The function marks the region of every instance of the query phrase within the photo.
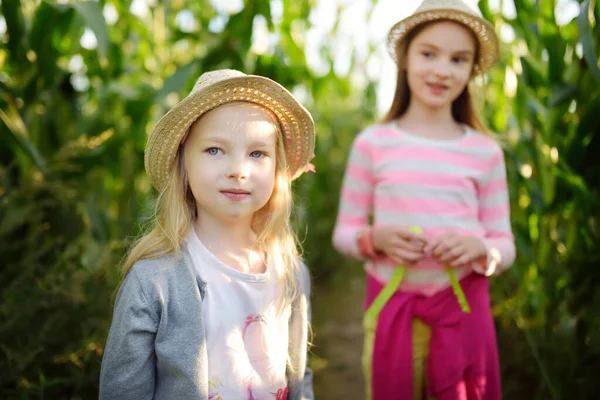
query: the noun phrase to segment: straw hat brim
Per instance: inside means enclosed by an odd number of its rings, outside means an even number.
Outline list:
[[[145,153],[145,167],[152,185],[159,191],[167,181],[170,170],[174,165],[176,155],[180,144],[193,122],[207,112],[221,105],[236,101],[245,101],[260,105],[271,111],[277,117],[283,137],[289,174],[292,180],[301,175],[311,158],[314,151],[315,139],[314,123],[310,114],[294,97],[289,91],[276,82],[265,77],[253,75],[243,75],[218,81],[191,93],[162,117],[150,134]]]
[[[478,16],[463,11],[445,8],[439,9],[430,9],[418,12],[396,23],[391,29],[388,36],[388,51],[390,55],[396,63],[400,59],[398,54],[402,49],[402,43],[409,33],[414,29],[422,24],[434,21],[449,20],[462,24],[472,31],[478,40],[479,48],[479,56],[476,62],[476,72],[486,72],[499,61],[499,43],[498,38],[492,25],[484,19]]]

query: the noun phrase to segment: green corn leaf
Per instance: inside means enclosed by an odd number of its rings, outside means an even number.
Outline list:
[[[38,151],[36,147],[29,138],[28,129],[15,106],[9,103],[4,109],[0,109],[0,120],[2,120],[15,140],[18,145],[23,151],[33,162],[42,173],[47,174],[47,165],[46,161]]]
[[[90,1],[86,2],[75,2],[70,4],[83,18],[88,26],[94,33],[96,37],[98,53],[105,59],[108,57],[110,40],[109,39],[105,20],[101,9],[99,3]]]
[[[50,5],[56,9],[61,10],[74,9],[82,18],[85,22],[86,26],[92,30],[97,40],[97,50],[102,59],[106,60],[108,58],[110,42],[107,28],[103,13],[99,3],[92,1],[82,1],[62,4],[60,3],[46,2],[44,3]]]
[[[561,104],[569,101],[574,98],[577,94],[579,90],[579,86],[572,84],[564,83],[562,84],[558,84],[552,87],[549,102],[550,107],[554,107]]]
[[[185,65],[178,68],[174,74],[167,78],[162,88],[156,93],[155,98],[156,103],[162,103],[168,94],[173,93],[180,93],[181,91],[192,76],[196,73],[198,66],[198,61],[195,60]]]
[[[1,7],[2,13],[6,22],[6,27],[8,34],[8,48],[12,56],[19,62],[25,61],[25,54],[27,50],[23,39],[25,38],[25,23],[22,11],[21,0],[5,0],[1,2]]]
[[[581,6],[580,12],[577,18],[577,25],[579,29],[581,43],[583,48],[583,55],[590,69],[598,82],[600,82],[600,69],[598,65],[598,57],[595,53],[593,35],[589,17],[590,7],[591,0],[586,0]]]

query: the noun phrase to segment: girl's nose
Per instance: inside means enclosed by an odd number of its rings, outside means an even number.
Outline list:
[[[247,159],[242,160],[238,159],[236,160],[232,160],[226,173],[226,177],[231,179],[240,180],[247,178],[249,172],[248,167]]]
[[[439,79],[449,78],[451,75],[450,69],[447,65],[445,66],[441,66],[437,68],[436,67],[435,73],[436,77],[441,78]]]
[[[441,61],[436,65],[434,72],[436,76],[437,77],[442,79],[451,77],[452,73],[451,62]]]

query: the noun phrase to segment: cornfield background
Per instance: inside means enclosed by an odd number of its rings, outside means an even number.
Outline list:
[[[345,305],[321,295],[335,290],[354,297],[361,297],[360,276],[360,267],[334,252],[330,241],[347,152],[356,133],[377,119],[376,87],[394,83],[371,80],[365,72],[369,60],[353,55],[348,73],[337,73],[334,67],[336,23],[318,49],[327,69],[317,72],[309,67],[303,48],[315,0],[245,0],[241,10],[223,16],[210,1],[152,0],[144,18],[129,12],[131,3],[113,0],[81,1],[0,0],[0,92],[0,399],[96,399],[97,382],[103,347],[110,321],[113,293],[119,279],[119,263],[129,241],[139,232],[139,220],[148,214],[155,196],[143,172],[143,150],[149,129],[168,108],[187,94],[200,72],[223,67],[269,76],[297,92],[313,114],[318,132],[315,163],[319,173],[304,177],[295,187],[297,203],[295,219],[315,282],[314,306],[316,341],[313,360],[318,398],[335,399],[336,388],[328,388],[327,376],[340,364],[327,352],[327,334],[319,335],[320,326],[333,323]],[[591,0],[576,2],[579,16],[557,25],[557,0],[514,0],[515,18],[509,18],[482,0],[479,9],[503,33],[502,62],[479,84],[485,119],[505,147],[511,196],[513,224],[519,256],[513,268],[492,282],[493,298],[501,355],[505,399],[593,399],[600,391],[600,196],[600,70],[599,66],[600,4]],[[254,28],[259,23],[269,31],[269,51],[256,51]],[[357,382],[345,383],[358,400],[363,393]],[[358,336],[344,351],[359,354],[361,344]],[[96,45],[83,47],[80,37],[93,33]],[[183,12],[193,16],[193,25],[181,23]]]

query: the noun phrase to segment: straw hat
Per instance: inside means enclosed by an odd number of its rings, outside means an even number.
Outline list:
[[[431,21],[444,20],[451,20],[462,24],[473,31],[479,43],[479,57],[476,61],[476,71],[480,72],[484,72],[490,69],[499,59],[499,43],[497,35],[492,25],[480,16],[477,12],[467,5],[461,0],[424,0],[412,15],[396,23],[391,29],[388,36],[388,52],[397,63],[399,59],[398,54],[402,49],[401,44],[411,30],[420,25]]]
[[[260,105],[268,109],[276,116],[281,128],[290,176],[294,179],[301,175],[313,154],[315,142],[314,122],[310,114],[294,97],[291,93],[278,83],[265,77],[245,74],[239,71],[226,69],[208,72],[201,75],[189,95],[176,105],[161,118],[149,136],[145,152],[145,167],[152,185],[158,190],[162,189],[168,178],[170,169],[173,168],[176,155],[180,144],[194,121],[207,112],[223,104],[235,101],[245,101]]]

